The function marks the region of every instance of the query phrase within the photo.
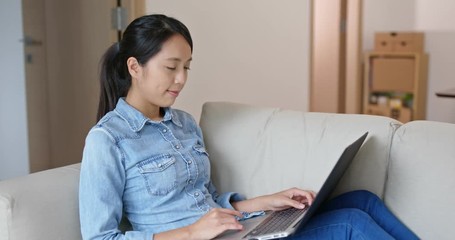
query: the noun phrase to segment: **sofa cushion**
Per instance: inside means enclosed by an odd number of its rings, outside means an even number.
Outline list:
[[[382,196],[388,161],[390,144],[392,136],[399,123],[389,118],[375,116],[325,113],[306,113],[298,111],[273,108],[257,107],[233,103],[214,102],[204,104],[200,123],[212,164],[212,179],[220,191],[236,191],[250,197],[274,192],[293,186],[309,189],[318,190],[346,146],[362,135],[366,131],[371,132],[350,168],[343,178],[337,189],[336,193],[357,189],[366,189]]]
[[[398,129],[393,139],[388,180],[385,193],[385,202],[396,215],[409,225],[423,239],[453,239],[455,232],[452,221],[455,210],[455,195],[451,194],[455,188],[455,137],[455,124],[426,121],[414,121],[404,125]]]

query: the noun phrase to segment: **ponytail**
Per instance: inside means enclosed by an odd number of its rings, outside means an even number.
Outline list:
[[[103,56],[101,60],[100,83],[100,96],[97,117],[97,121],[101,119],[106,113],[114,109],[120,97],[125,97],[129,88],[131,84],[131,79],[129,74],[125,74],[127,71],[126,62],[123,67],[123,62],[119,53],[119,43],[117,42],[112,45],[106,52]]]

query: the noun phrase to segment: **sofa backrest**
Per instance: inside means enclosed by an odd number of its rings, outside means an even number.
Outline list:
[[[453,218],[455,211],[455,124],[425,121],[414,121],[405,124],[398,129],[393,139],[388,179],[385,192],[385,202],[393,212],[423,239],[453,239],[455,235],[455,227],[453,227]]]
[[[346,146],[362,135],[365,131],[369,131],[369,136],[335,191],[335,194],[356,189],[367,189],[381,196],[383,194],[388,164],[390,144],[394,133],[400,123],[390,118],[377,116],[321,113],[306,113],[301,111],[285,110],[274,108],[257,107],[232,103],[213,102],[204,104],[200,123],[204,136],[206,147],[210,155],[212,167],[212,179],[220,192],[229,191],[239,192],[249,197],[275,192],[290,187],[318,190]]]

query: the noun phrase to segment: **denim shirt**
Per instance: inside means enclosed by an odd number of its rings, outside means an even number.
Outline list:
[[[79,195],[81,231],[84,239],[153,239],[153,234],[190,225],[213,208],[232,208],[231,201],[244,200],[240,195],[233,193],[218,194],[210,179],[210,165],[208,155],[205,149],[201,131],[192,116],[182,111],[169,108],[164,109],[164,118],[160,121],[152,121],[120,98],[115,109],[104,116],[90,131],[86,139],[81,169]],[[133,231],[122,232],[117,228],[124,213],[133,227]]]

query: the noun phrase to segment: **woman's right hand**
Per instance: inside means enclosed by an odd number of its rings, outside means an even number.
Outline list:
[[[190,239],[196,240],[200,240],[211,239],[228,230],[242,230],[243,227],[238,221],[235,217],[236,216],[242,217],[242,214],[238,211],[233,210],[224,208],[213,208],[209,212],[196,222],[188,227],[190,235]]]

